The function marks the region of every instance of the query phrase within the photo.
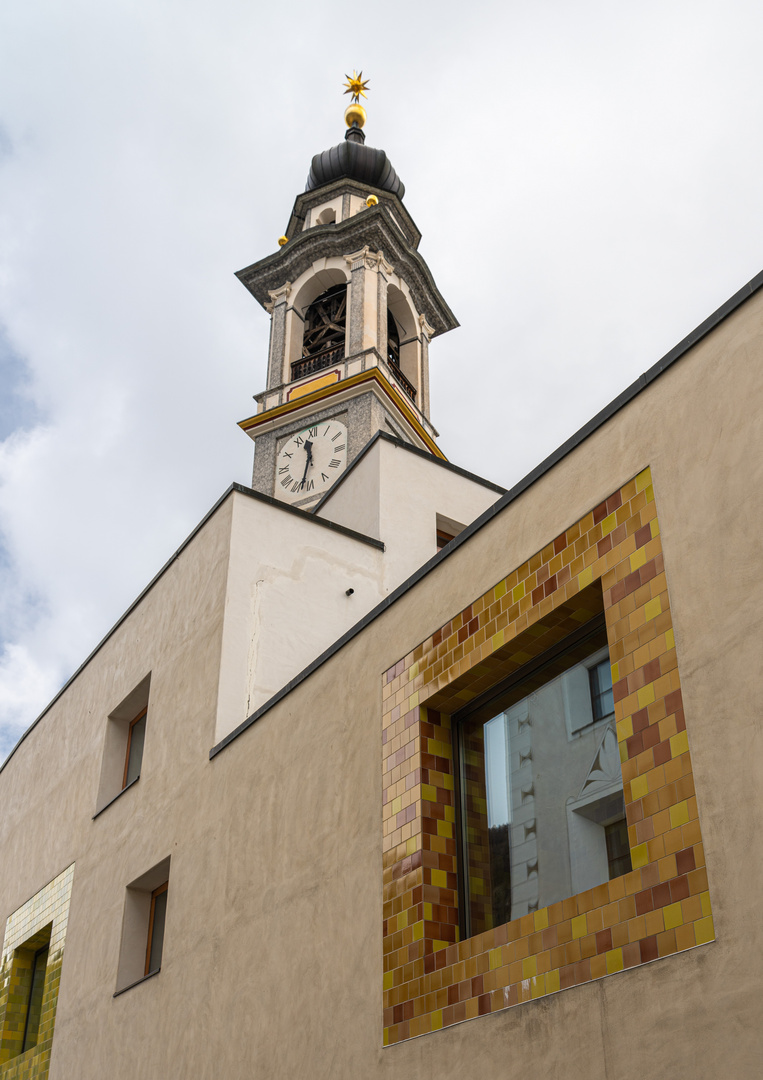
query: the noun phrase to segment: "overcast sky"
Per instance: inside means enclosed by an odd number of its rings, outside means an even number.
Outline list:
[[[4,0],[0,20],[0,759],[230,483],[250,481],[252,444],[235,423],[255,411],[251,395],[264,387],[269,319],[232,274],[275,249],[314,154],[342,140],[343,76],[355,66],[369,78],[367,142],[385,149],[406,185],[405,203],[424,236],[420,249],[462,327],[432,344],[432,418],[449,459],[509,487],[762,268],[763,5],[757,0],[642,0],[638,5],[607,2],[390,2],[368,5],[217,0]]]

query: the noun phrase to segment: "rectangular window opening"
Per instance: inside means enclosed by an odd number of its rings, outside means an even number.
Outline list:
[[[163,957],[167,916],[168,885],[170,874],[170,857],[167,857],[126,886],[116,992],[118,994],[160,971]]]
[[[619,751],[613,717],[611,672],[603,612],[546,651],[529,660],[489,691],[452,716],[457,767],[460,935],[470,937],[533,912],[631,871]]]
[[[0,1037],[0,1044],[14,1057],[33,1049],[39,1043],[42,1024],[45,985],[52,927],[50,923],[13,951],[10,976],[10,990]]]

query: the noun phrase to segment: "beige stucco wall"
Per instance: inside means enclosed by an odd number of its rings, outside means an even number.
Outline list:
[[[366,1077],[561,1076],[591,1080],[760,1076],[761,863],[756,854],[761,827],[760,709],[757,688],[763,603],[760,566],[763,379],[763,296],[757,295],[604,426],[210,762],[224,588],[225,507],[212,521],[25,742],[1,775],[0,920],[73,860],[76,864],[51,1070],[53,1080],[134,1077]],[[382,1050],[381,744],[381,673],[461,608],[648,464],[652,469],[718,941],[686,953]],[[168,853],[172,856],[164,961],[160,975],[113,999],[125,885]],[[94,822],[90,820],[97,787],[103,715],[151,667],[152,722],[141,780]]]
[[[310,517],[291,514],[267,502],[234,491],[219,693],[215,729],[215,743],[226,736],[377,604],[385,594],[384,571],[385,552],[362,541],[317,524]]]
[[[390,592],[437,553],[437,514],[467,526],[499,499],[498,493],[475,480],[449,470],[433,458],[421,456],[380,438],[328,497],[319,510],[318,515],[382,540],[385,544],[384,573],[385,593]]]

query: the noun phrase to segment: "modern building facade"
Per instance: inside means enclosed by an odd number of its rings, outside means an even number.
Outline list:
[[[0,1078],[309,1076],[410,1078],[563,1074],[583,1078],[760,1076],[760,860],[754,856],[761,818],[760,722],[755,684],[763,602],[759,568],[763,311],[761,274],[511,491],[506,492],[444,461],[428,412],[429,342],[456,323],[417,250],[419,235],[402,202],[403,186],[384,153],[364,146],[361,115],[352,106],[346,142],[315,158],[279,250],[238,275],[272,317],[267,386],[243,428],[256,442],[253,484],[228,491],[31,728],[0,771],[0,921],[4,927],[0,997]]]

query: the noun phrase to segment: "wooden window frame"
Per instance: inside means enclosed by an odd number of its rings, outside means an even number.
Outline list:
[[[156,898],[161,894],[167,892],[168,888],[168,880],[152,891],[148,929],[144,976],[150,975],[150,959],[154,928],[155,910]]]
[[[120,790],[124,790],[126,786],[130,760],[130,755],[132,740],[133,729],[136,724],[147,715],[147,705],[138,714],[129,724],[126,750],[124,767],[123,771],[122,786]]]

